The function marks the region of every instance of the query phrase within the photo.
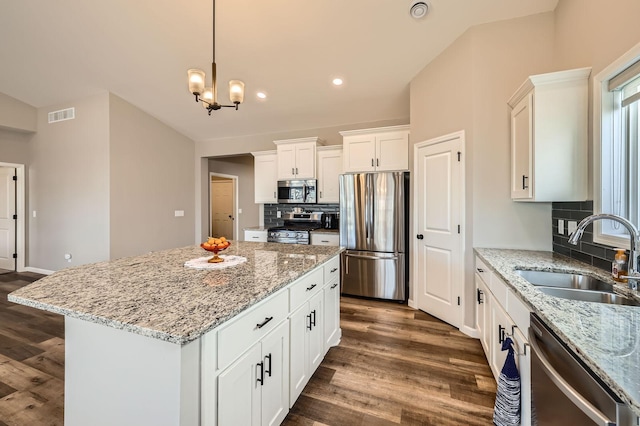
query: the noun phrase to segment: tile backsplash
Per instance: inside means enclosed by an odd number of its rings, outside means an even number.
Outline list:
[[[280,226],[283,225],[283,219],[277,217],[277,212],[279,211],[283,213],[288,212],[292,212],[294,208],[298,207],[309,212],[339,213],[339,204],[264,204],[264,227]]]
[[[567,229],[569,220],[579,222],[593,213],[593,201],[586,201],[584,202],[552,202],[553,252],[558,253],[589,264],[604,270],[610,271],[612,262],[616,253],[613,247],[593,242],[593,224],[589,225],[586,229],[579,243],[575,246],[568,243],[569,233]],[[564,221],[564,229],[560,234],[558,224],[559,220]]]

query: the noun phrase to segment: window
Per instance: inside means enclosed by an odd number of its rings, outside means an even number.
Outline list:
[[[601,108],[594,108],[600,113],[595,116],[594,124],[595,158],[600,160],[596,162],[596,180],[594,201],[596,212],[615,214],[626,218],[640,228],[640,148],[639,130],[640,122],[640,44],[623,57],[599,74],[594,80],[594,99]],[[612,246],[628,247],[628,233],[621,224],[611,221],[598,221],[594,228],[594,241]]]

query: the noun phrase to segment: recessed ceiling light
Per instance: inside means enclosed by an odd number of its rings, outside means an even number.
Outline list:
[[[343,84],[343,80],[340,78],[334,78],[332,81],[332,83],[336,86],[341,86]]]
[[[260,99],[266,99],[267,97],[266,93],[264,92],[257,92],[256,96]]]

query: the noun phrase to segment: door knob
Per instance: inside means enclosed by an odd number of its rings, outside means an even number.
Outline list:
[[[234,217],[233,219],[232,215],[227,216],[232,220],[234,220]]]
[[[417,239],[422,240],[424,238],[423,234],[418,234],[417,237]]]

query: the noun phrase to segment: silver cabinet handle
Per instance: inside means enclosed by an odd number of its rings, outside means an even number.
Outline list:
[[[484,269],[480,268],[477,268],[477,270],[479,273],[483,273],[485,272]]]
[[[572,401],[582,412],[596,423],[605,426],[613,424],[608,418],[580,394],[556,371],[540,349],[537,342],[537,338],[532,327],[529,330],[529,342],[533,354],[537,356],[544,372],[564,395]]]

